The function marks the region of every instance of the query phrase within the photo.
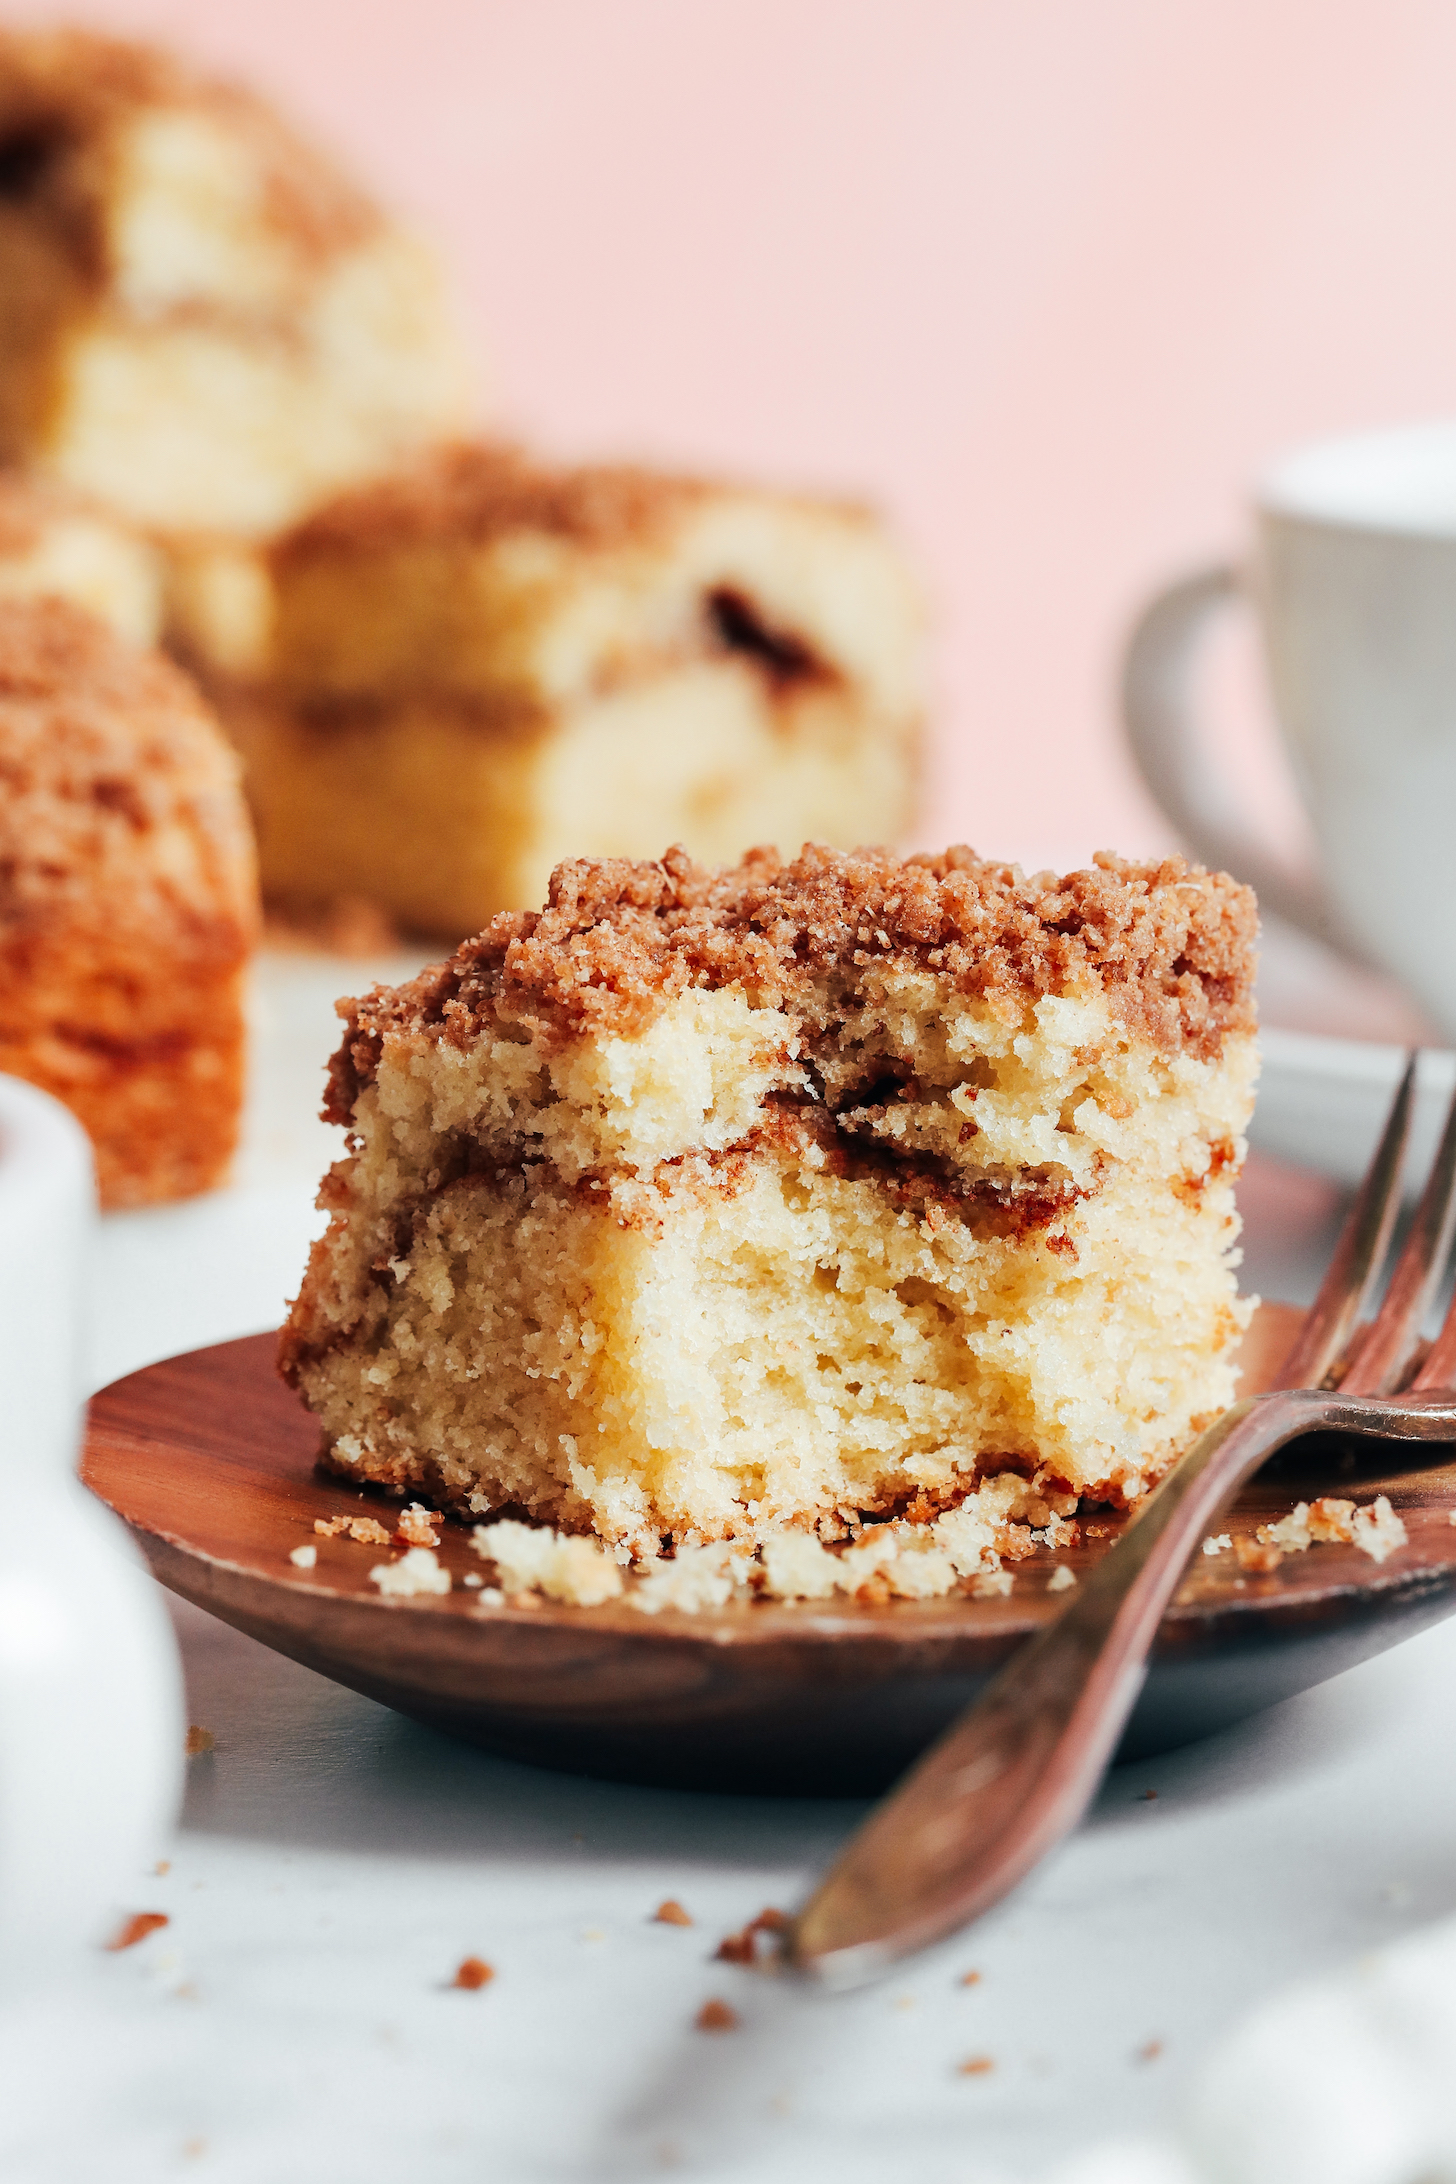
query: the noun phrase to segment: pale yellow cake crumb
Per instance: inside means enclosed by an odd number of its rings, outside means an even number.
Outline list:
[[[1049,1579],[1046,1588],[1049,1593],[1060,1593],[1073,1588],[1077,1583],[1076,1575],[1067,1564],[1058,1566]]]
[[[647,1564],[629,1592],[630,1604],[650,1614],[667,1608],[691,1613],[723,1606],[746,1577],[747,1557],[736,1555],[725,1542],[705,1546],[680,1548],[673,1559]]]
[[[300,1569],[307,1570],[314,1568],[317,1562],[317,1548],[311,1544],[305,1544],[294,1548],[290,1553],[289,1559],[292,1564]]]
[[[1354,1544],[1379,1564],[1409,1542],[1407,1529],[1385,1495],[1381,1495],[1374,1503],[1357,1509],[1353,1522]]]
[[[398,1520],[397,1533],[409,1546],[434,1547],[439,1545],[438,1518],[435,1513],[422,1504],[414,1503],[405,1508]]]
[[[313,1528],[316,1534],[327,1537],[346,1536],[358,1544],[388,1545],[392,1535],[387,1527],[370,1517],[353,1517],[340,1515],[327,1518],[315,1518]]]
[[[504,1519],[492,1524],[475,1526],[472,1537],[475,1550],[482,1558],[495,1563],[506,1594],[537,1591],[552,1599],[579,1606],[596,1606],[619,1595],[624,1588],[621,1568],[595,1540]]]
[[[374,1566],[369,1573],[370,1579],[386,1597],[397,1598],[447,1594],[451,1588],[450,1572],[442,1567],[435,1553],[429,1548],[413,1547],[395,1561]]]
[[[1001,1570],[984,1574],[972,1580],[971,1589],[972,1597],[980,1599],[1008,1597],[1013,1589],[1014,1579],[1012,1572]]]
[[[1379,1563],[1408,1543],[1408,1531],[1386,1496],[1380,1495],[1371,1504],[1361,1505],[1337,1497],[1323,1497],[1312,1503],[1299,1502],[1285,1518],[1258,1528],[1259,1541],[1285,1552],[1303,1552],[1316,1543],[1352,1544]]]
[[[1258,1536],[1261,1542],[1278,1547],[1283,1552],[1302,1552],[1312,1544],[1313,1536],[1309,1523],[1309,1504],[1300,1501],[1287,1516],[1275,1523],[1259,1527]]]
[[[1233,1544],[1231,1535],[1227,1532],[1205,1538],[1202,1544],[1202,1551],[1205,1556],[1212,1557],[1231,1550]]]

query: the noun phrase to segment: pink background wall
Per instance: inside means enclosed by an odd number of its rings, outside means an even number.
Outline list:
[[[1242,537],[1245,486],[1272,451],[1307,436],[1456,408],[1456,9],[1444,0],[749,0],[92,0],[85,6],[6,10],[17,20],[75,17],[175,39],[269,88],[440,235],[489,368],[495,416],[564,451],[648,453],[862,490],[886,505],[924,557],[938,610],[941,699],[925,839],[968,838],[988,853],[1071,863],[1102,843],[1146,851],[1170,840],[1122,759],[1112,697],[1120,641],[1140,597],[1164,576]],[[1279,784],[1250,716],[1241,730],[1252,778],[1277,803]]]

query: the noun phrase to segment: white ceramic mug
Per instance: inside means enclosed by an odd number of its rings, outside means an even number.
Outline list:
[[[180,1792],[185,1724],[175,1641],[161,1601],[124,1529],[74,1477],[81,1421],[85,1285],[95,1216],[91,1152],[85,1134],[64,1107],[29,1085],[0,1075],[0,1551],[0,1995],[63,1969],[77,1947],[95,1942],[122,1909],[145,1907],[146,1871],[175,1815]]]
[[[1124,716],[1138,764],[1153,794],[1197,856],[1255,885],[1264,908],[1402,981],[1437,1024],[1456,1036],[1456,647],[1456,422],[1440,422],[1317,445],[1288,457],[1267,476],[1257,495],[1257,539],[1248,567],[1215,566],[1167,590],[1147,608],[1132,638],[1124,674]],[[1309,884],[1286,868],[1249,821],[1219,761],[1215,736],[1200,725],[1191,692],[1199,642],[1210,618],[1241,597],[1251,599],[1260,616],[1277,715],[1317,845],[1319,877]]]

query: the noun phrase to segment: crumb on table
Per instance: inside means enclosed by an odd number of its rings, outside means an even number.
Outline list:
[[[197,1756],[213,1752],[216,1747],[216,1741],[212,1732],[204,1727],[195,1724],[189,1726],[186,1734],[185,1749],[187,1756]]]
[[[690,1927],[694,1922],[679,1900],[669,1898],[662,1901],[652,1915],[654,1922],[679,1927]]]
[[[470,1991],[478,1990],[494,1979],[495,1975],[493,1967],[480,1957],[471,1955],[461,1960],[450,1984],[455,1988]]]
[[[128,1949],[145,1939],[154,1932],[170,1924],[169,1915],[158,1912],[139,1912],[129,1916],[115,1934],[104,1946],[110,1953]]]
[[[754,1966],[759,1960],[757,1943],[759,1935],[780,1936],[787,1931],[790,1923],[787,1913],[773,1907],[767,1907],[740,1930],[725,1937],[715,1953],[717,1960]]]
[[[706,2032],[723,2032],[735,2029],[740,2025],[739,2014],[724,2000],[714,1997],[704,2003],[695,2020],[696,2029]]]
[[[313,1569],[317,1562],[317,1547],[311,1543],[296,1546],[290,1553],[289,1558],[291,1564],[303,1570]]]

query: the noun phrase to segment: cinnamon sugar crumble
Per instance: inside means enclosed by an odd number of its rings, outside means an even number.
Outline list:
[[[866,961],[857,933],[869,911],[890,942],[880,959],[900,969],[931,967],[963,994],[1060,993],[1099,983],[1129,1022],[1166,1049],[1208,1057],[1230,1035],[1253,1031],[1254,898],[1247,888],[1174,858],[1142,865],[1100,852],[1094,867],[1059,878],[983,860],[964,847],[903,861],[882,849],[843,854],[809,846],[788,864],[771,849],[754,849],[738,867],[711,870],[675,847],[659,861],[581,860],[556,867],[545,911],[503,913],[445,963],[403,986],[339,1006],[349,1028],[331,1079],[326,1118],[348,1123],[360,1089],[372,1079],[385,1033],[408,1028],[462,1046],[488,1025],[515,1023],[564,1038],[638,1035],[672,999],[690,989],[741,985],[760,1007],[805,1002],[813,975]]]
[[[341,494],[286,535],[273,556],[279,571],[296,569],[322,554],[389,551],[443,541],[477,545],[521,531],[538,531],[569,539],[580,545],[620,548],[627,539],[652,537],[690,503],[716,490],[704,483],[629,466],[597,466],[566,470],[539,464],[518,448],[503,443],[453,442],[430,450],[393,474]]]

